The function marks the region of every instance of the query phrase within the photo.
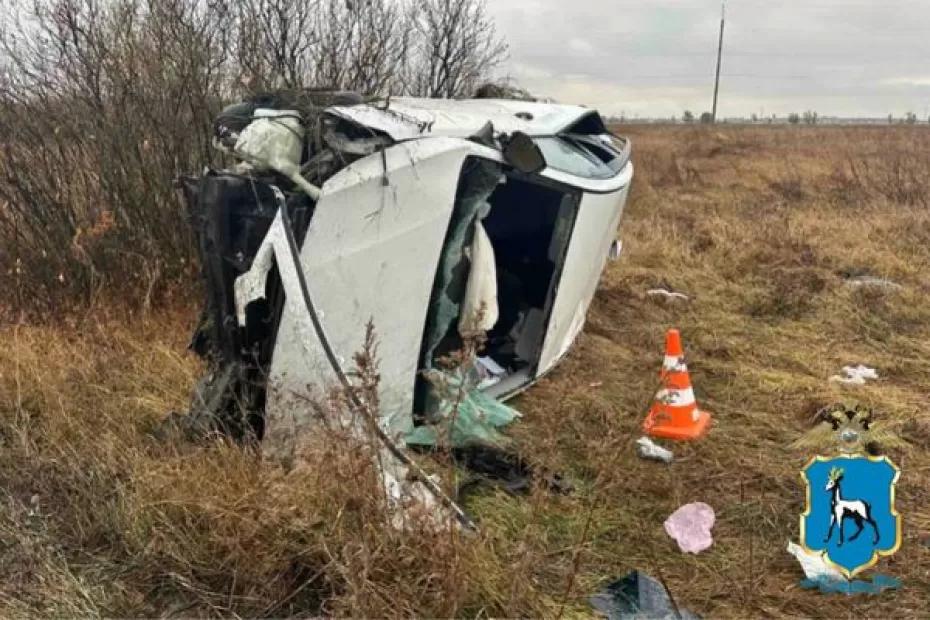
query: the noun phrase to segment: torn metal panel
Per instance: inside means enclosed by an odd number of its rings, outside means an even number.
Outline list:
[[[194,391],[191,404],[191,421],[186,427],[208,433],[219,430],[240,438],[252,435],[261,436],[264,416],[265,380],[270,363],[283,296],[276,274],[263,291],[265,302],[250,307],[244,324],[238,322],[234,285],[236,278],[251,268],[256,253],[268,231],[278,206],[271,186],[261,177],[247,177],[235,174],[208,172],[198,179],[184,178],[180,183],[189,206],[192,226],[198,241],[206,298],[200,321],[190,347],[208,362],[209,369]],[[313,211],[305,196],[292,194],[288,200],[288,208],[298,230],[303,231]]]
[[[412,499],[431,510],[427,513],[439,519],[447,509],[465,528],[474,529],[474,525],[461,508],[413,461],[379,428],[373,407],[356,393],[333,349],[311,298],[307,281],[299,261],[299,251],[295,234],[288,216],[286,202],[280,190],[273,188],[280,207],[268,235],[271,243],[263,244],[265,255],[272,253],[278,265],[287,296],[288,306],[297,317],[302,328],[311,323],[313,332],[349,405],[336,420],[329,420],[350,432],[360,444],[375,441],[378,455],[373,461],[380,472],[386,499],[397,507],[392,512],[397,528],[403,524],[403,513],[400,509],[406,500]],[[245,280],[251,283],[247,288],[254,289],[253,282],[267,279],[268,270],[264,264],[258,264],[237,280],[237,284]],[[305,346],[309,339],[305,338],[301,341]]]
[[[379,150],[387,147],[392,144],[392,140],[384,136],[376,136],[365,138],[351,138],[334,129],[329,129],[323,131],[323,140],[330,148],[339,153],[363,156],[371,155]]]
[[[347,364],[363,346],[365,325],[372,319],[379,341],[378,351],[381,362],[380,404],[384,417],[382,425],[396,435],[412,429],[413,385],[417,374],[419,353],[433,280],[454,201],[458,179],[464,160],[480,146],[461,140],[438,138],[398,145],[384,151],[387,175],[380,156],[365,157],[328,180],[304,241],[301,262],[336,354]],[[297,312],[285,308],[268,382],[276,387],[266,406],[266,442],[270,451],[285,449],[299,431],[313,426],[312,410],[302,409],[287,397],[288,392],[304,393],[306,385],[331,385],[333,376],[317,343],[311,343],[309,356],[303,347]],[[381,183],[386,175],[389,185]]]

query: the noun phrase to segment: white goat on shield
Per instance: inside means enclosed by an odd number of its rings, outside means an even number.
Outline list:
[[[879,539],[879,532],[875,521],[872,516],[870,504],[863,500],[847,500],[842,498],[840,485],[844,474],[844,469],[833,467],[829,473],[828,480],[824,490],[831,493],[831,517],[829,529],[824,542],[828,542],[832,536],[834,527],[838,522],[839,526],[839,546],[844,545],[844,519],[851,518],[859,528],[848,540],[854,541],[862,532],[864,528],[863,523],[867,523],[872,527],[874,534],[873,545],[877,544]]]

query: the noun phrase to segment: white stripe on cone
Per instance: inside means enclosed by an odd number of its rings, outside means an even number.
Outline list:
[[[695,396],[692,388],[688,388],[683,390],[673,389],[663,389],[658,392],[656,396],[656,400],[664,404],[671,406],[683,406],[695,404]]]
[[[683,357],[669,356],[664,356],[663,367],[664,371],[679,372],[683,372],[688,370]]]

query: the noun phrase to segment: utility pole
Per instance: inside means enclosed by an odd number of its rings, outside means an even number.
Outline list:
[[[722,48],[724,32],[725,16],[725,2],[722,2],[721,7],[721,16],[717,59],[712,112],[712,122],[716,123],[717,115],[717,109],[719,86],[722,55]]]

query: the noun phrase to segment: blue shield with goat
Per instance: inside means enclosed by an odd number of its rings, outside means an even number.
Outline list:
[[[881,556],[891,555],[897,551],[901,542],[901,519],[895,508],[895,484],[900,473],[897,467],[886,457],[874,457],[855,455],[845,455],[832,457],[814,457],[800,473],[807,487],[807,506],[800,519],[801,545],[812,552],[824,552],[825,559],[850,578],[875,564]]]

